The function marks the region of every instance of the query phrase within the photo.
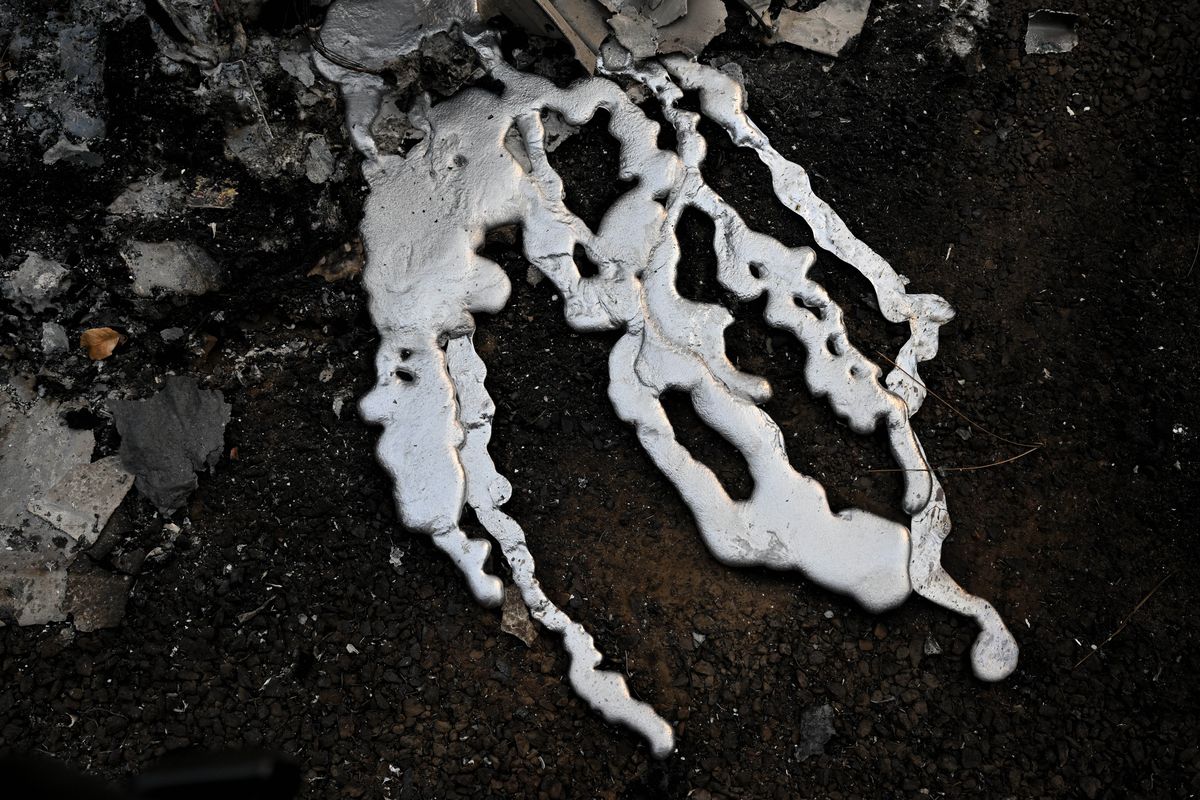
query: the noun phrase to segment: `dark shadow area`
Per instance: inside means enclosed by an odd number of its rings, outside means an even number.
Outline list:
[[[746,462],[739,451],[719,434],[703,422],[696,412],[690,397],[687,393],[679,390],[671,390],[661,395],[660,400],[675,432],[675,437],[694,457],[712,470],[733,500],[748,500],[754,490],[754,482]]]
[[[593,231],[598,230],[605,213],[615,200],[636,184],[619,178],[620,145],[608,130],[611,115],[601,108],[580,130],[547,155],[551,167],[564,179],[564,201],[569,209],[583,220]]]
[[[910,334],[908,323],[891,323],[882,316],[877,303],[874,288],[857,270],[822,251],[817,251],[817,259],[808,272],[809,277],[824,288],[841,309],[850,343],[870,360],[880,366],[885,375],[893,368],[879,353],[893,360]]]
[[[812,234],[804,220],[780,202],[773,191],[770,171],[753,149],[735,146],[724,129],[706,117],[701,119],[698,130],[707,142],[707,155],[700,168],[704,179],[720,196],[736,210],[751,229],[768,234],[789,247],[813,245]]]
[[[713,245],[715,230],[712,220],[702,212],[688,205],[682,213],[675,231],[681,255],[676,270],[676,287],[680,294],[687,299],[701,303],[720,304],[728,294],[720,286],[718,275],[718,264]]]
[[[904,488],[901,473],[871,473],[871,469],[889,469],[895,467],[881,426],[872,436],[858,436],[838,419],[827,402],[813,397],[804,379],[806,352],[790,333],[772,328],[763,320],[764,298],[743,305],[724,334],[729,359],[740,369],[767,379],[772,388],[772,398],[761,407],[781,427],[790,461],[796,470],[821,482],[834,510],[856,507],[908,524],[899,506]]]
[[[573,259],[581,277],[586,278],[595,276],[599,274],[599,269],[595,263],[591,260],[582,244],[576,243],[573,253]]]
[[[650,119],[656,122],[659,128],[656,138],[656,146],[661,150],[677,152],[678,143],[674,126],[666,120],[662,112],[660,104],[654,98],[639,105],[639,109]]]

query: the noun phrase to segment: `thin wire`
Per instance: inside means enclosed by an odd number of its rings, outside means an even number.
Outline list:
[[[1072,668],[1073,671],[1085,662],[1111,641],[1115,637],[1129,624],[1133,617],[1167,580],[1171,578],[1175,573],[1171,572],[1164,577],[1151,589],[1125,618],[1114,632],[1107,637],[1104,642],[1097,646],[1075,664]]]
[[[1004,459],[986,464],[960,467],[916,468],[889,468],[869,469],[868,473],[922,472],[934,472],[938,473],[953,472],[971,472],[990,468],[1013,462],[1041,449],[1041,445],[1031,447],[1020,454]]]
[[[332,63],[349,70],[369,74],[382,75],[384,71],[371,69],[364,64],[330,50],[323,41],[320,28],[314,29],[308,25],[312,9],[311,0],[293,0],[292,7],[299,18],[299,22],[311,47]]]
[[[1038,449],[1046,446],[1044,442],[1019,442],[1006,438],[987,429],[970,418],[947,400],[924,384],[916,377],[881,352],[876,351],[877,355],[902,372],[924,389],[937,400],[973,427],[986,434],[1000,441],[1019,447]]]

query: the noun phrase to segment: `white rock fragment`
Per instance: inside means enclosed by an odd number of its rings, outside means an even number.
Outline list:
[[[116,486],[116,498],[79,490],[75,476],[92,472],[90,457],[95,441],[91,431],[70,429],[60,417],[60,408],[56,403],[27,396],[18,385],[0,385],[0,624],[37,625],[62,621],[73,615],[78,630],[91,630],[120,622],[128,581],[100,571],[80,571],[74,563],[82,548],[93,540],[92,531],[98,529],[129,486]],[[57,524],[51,525],[39,514],[60,500],[64,513],[50,512]],[[112,483],[102,478],[92,484],[99,494]],[[67,528],[81,535],[79,540],[63,534]],[[103,464],[94,470],[103,474],[111,465]]]
[[[776,30],[769,40],[772,44],[783,41],[829,56],[837,56],[848,43],[861,32],[869,12],[870,0],[827,0],[809,11],[799,12],[784,8],[778,17]]]

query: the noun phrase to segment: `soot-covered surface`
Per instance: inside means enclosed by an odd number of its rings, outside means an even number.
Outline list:
[[[1079,2],[1081,45],[1068,55],[1029,57],[1020,51],[1026,5],[995,3],[975,55],[948,61],[937,44],[946,12],[927,2],[876,8],[856,48],[837,61],[754,41],[737,9],[707,58],[735,60],[748,80],[752,114],[778,149],[810,169],[818,192],[919,290],[943,294],[958,310],[923,378],[982,428],[1044,448],[1010,463],[943,476],[956,526],[945,552],[950,571],[1001,609],[1023,648],[1018,672],[997,686],[975,682],[965,658],[975,627],[919,600],[876,618],[791,576],[726,570],[705,553],[684,507],[610,410],[604,381],[611,338],[571,333],[549,284],[529,285],[517,241],[499,230],[487,248],[513,277],[513,300],[476,335],[498,409],[492,453],[516,489],[506,510],[524,524],[548,595],[586,625],[638,692],[676,725],[679,752],[654,764],[634,735],[605,725],[568,691],[560,648],[544,635],[530,648],[500,631],[498,613],[477,607],[445,558],[398,527],[387,481],[371,455],[375,433],[357,420],[352,404],[372,383],[374,336],[356,276],[329,283],[306,274],[319,258],[353,241],[363,191],[332,95],[300,107],[287,74],[269,79],[260,98],[276,128],[324,135],[344,173],[320,184],[293,172],[267,177],[225,157],[222,110],[197,101],[195,73],[161,74],[145,18],[108,22],[104,80],[109,122],[101,166],[45,165],[33,133],[16,122],[1,132],[0,259],[13,270],[31,249],[71,267],[76,277],[60,309],[0,315],[0,370],[38,376],[47,394],[88,405],[72,424],[93,426],[103,456],[120,447],[105,398],[149,396],[167,371],[198,375],[234,406],[223,459],[167,530],[147,501],[131,493],[110,525],[106,568],[134,569],[126,555],[171,544],[139,567],[122,627],[84,634],[65,626],[0,629],[0,747],[51,754],[97,774],[119,779],[182,749],[274,748],[302,763],[306,797],[866,797],[928,795],[1176,797],[1198,788],[1194,539],[1196,447],[1197,176],[1194,60],[1200,4]],[[760,309],[742,306],[726,338],[739,366],[772,380],[771,414],[783,426],[794,463],[826,484],[834,503],[899,517],[899,482],[882,442],[855,437],[804,392],[797,347],[758,323]],[[238,187],[233,209],[194,208],[139,230],[139,237],[200,242],[225,268],[225,287],[200,298],[148,300],[134,296],[119,250],[126,233],[104,210],[129,182],[159,171]],[[776,205],[757,159],[710,129],[707,179],[754,224],[789,244],[808,240],[801,221]],[[990,464],[1022,453],[929,399],[916,421],[931,460],[944,468]],[[585,219],[612,199],[615,151],[601,136],[576,134],[552,155]],[[866,284],[823,262],[819,279],[840,301],[862,350],[893,352],[899,333],[876,321]],[[107,324],[130,336],[108,361],[42,356],[41,322],[79,330]],[[683,232],[691,272],[684,295],[719,299],[701,223]],[[743,469],[675,404],[687,444],[745,492]],[[1075,669],[1156,586],[1160,587],[1112,641]],[[0,102],[13,103],[24,79],[19,68],[0,84]],[[248,33],[278,36],[291,31],[282,12]],[[169,326],[187,334],[172,344],[158,334]]]

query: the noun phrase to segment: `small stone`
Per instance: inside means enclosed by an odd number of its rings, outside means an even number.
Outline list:
[[[306,177],[314,184],[322,184],[329,180],[334,171],[335,161],[332,153],[324,136],[318,134],[309,142],[305,164]]]
[[[42,350],[45,355],[52,356],[64,353],[69,349],[69,342],[66,331],[62,326],[56,323],[49,322],[42,325]]]
[[[519,639],[527,646],[532,646],[537,637],[537,630],[531,618],[523,600],[519,589],[514,585],[505,586],[501,620],[501,630]]]
[[[151,297],[158,290],[171,294],[201,295],[221,287],[221,270],[211,256],[201,248],[188,242],[173,241],[157,242],[129,241],[121,254],[133,275],[133,292],[140,297]]]
[[[41,312],[53,305],[53,301],[65,290],[69,283],[70,272],[57,262],[30,251],[21,265],[3,284],[3,295],[15,303],[21,304],[34,312]]]

